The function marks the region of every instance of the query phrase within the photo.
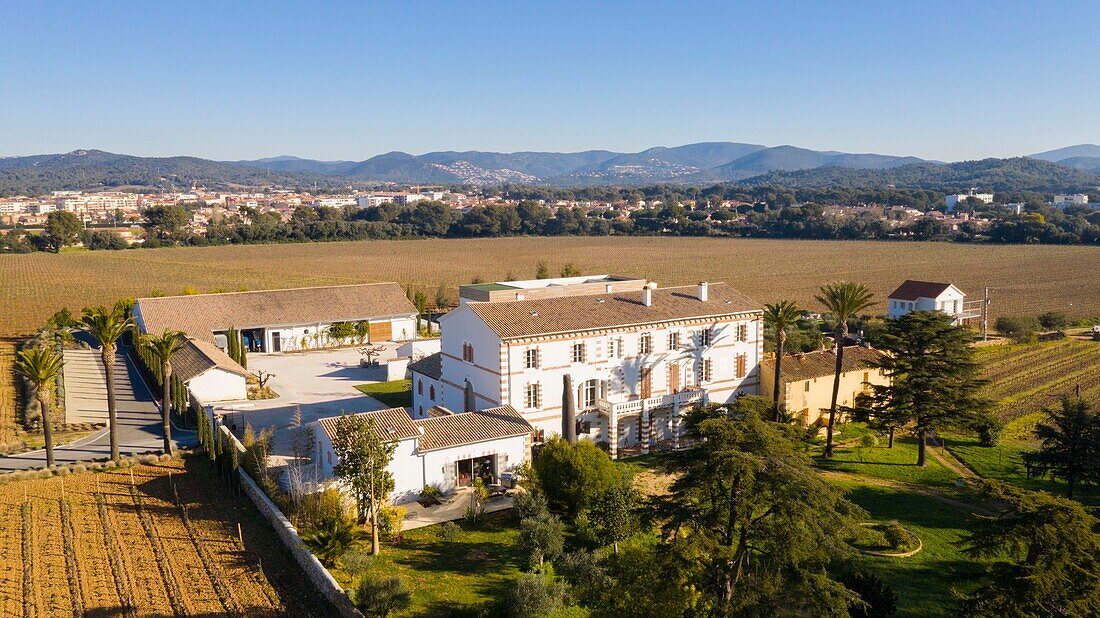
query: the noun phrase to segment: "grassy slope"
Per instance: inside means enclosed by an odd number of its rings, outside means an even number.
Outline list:
[[[453,542],[447,543],[438,538],[438,525],[405,532],[400,543],[384,545],[382,554],[371,563],[368,571],[381,576],[399,576],[413,596],[409,610],[398,615],[405,616],[444,616],[470,614],[477,607],[503,596],[520,573],[522,557],[515,547],[515,539],[518,534],[518,523],[510,511],[487,515],[485,523],[476,529],[464,528]],[[333,574],[345,589],[354,589],[359,577],[335,567]],[[370,540],[360,541],[358,546],[369,551]]]
[[[897,617],[954,616],[959,612],[950,592],[968,576],[980,572],[981,566],[961,555],[954,543],[963,535],[966,524],[972,517],[969,510],[944,503],[931,497],[896,489],[850,482],[835,483],[846,490],[848,499],[867,510],[874,521],[885,522],[895,520],[919,537],[924,545],[922,551],[909,558],[887,558],[861,556],[857,559],[869,569],[886,579],[899,594]]]
[[[386,382],[355,385],[356,389],[376,399],[385,405],[392,407],[407,407],[412,405],[411,379],[403,379]]]

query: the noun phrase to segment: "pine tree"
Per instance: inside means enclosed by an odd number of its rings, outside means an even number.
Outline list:
[[[926,466],[926,439],[939,430],[951,427],[969,427],[988,409],[989,403],[978,392],[984,381],[979,378],[980,367],[974,356],[972,347],[973,335],[968,329],[952,325],[952,317],[937,311],[913,311],[899,318],[887,321],[880,347],[885,353],[882,359],[871,365],[880,369],[890,380],[889,385],[871,385],[871,393],[857,400],[857,413],[881,427],[909,427],[917,438],[919,447],[917,465]]]
[[[1078,397],[1062,396],[1058,408],[1048,409],[1049,422],[1037,424],[1034,435],[1042,442],[1038,450],[1022,454],[1029,475],[1041,477],[1048,475],[1065,480],[1067,484],[1067,497],[1073,500],[1076,487],[1080,484],[1084,485],[1100,483],[1100,414],[1092,410],[1089,403]]]

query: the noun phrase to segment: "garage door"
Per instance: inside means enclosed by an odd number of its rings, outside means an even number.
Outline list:
[[[375,322],[369,323],[369,338],[370,342],[376,342],[392,340],[392,323],[388,321],[383,322]]]

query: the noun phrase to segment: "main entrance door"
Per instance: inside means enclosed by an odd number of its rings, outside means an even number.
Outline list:
[[[281,341],[280,332],[275,331],[271,333],[272,351],[277,353],[281,351]]]

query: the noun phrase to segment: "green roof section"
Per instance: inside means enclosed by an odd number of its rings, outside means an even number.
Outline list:
[[[469,288],[487,292],[508,290],[513,289],[521,289],[514,286],[506,285],[498,283],[483,283],[481,284],[471,284],[464,286]]]

